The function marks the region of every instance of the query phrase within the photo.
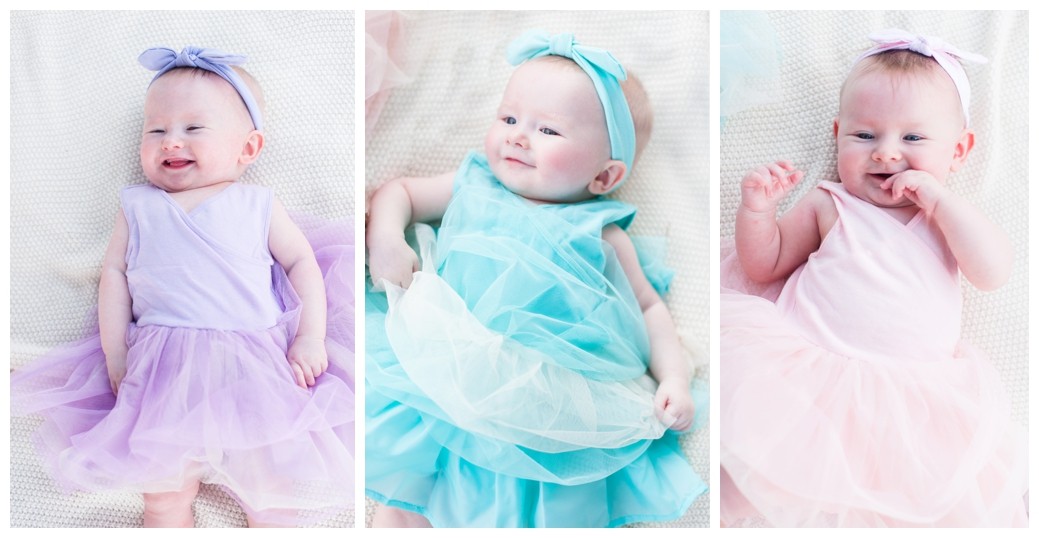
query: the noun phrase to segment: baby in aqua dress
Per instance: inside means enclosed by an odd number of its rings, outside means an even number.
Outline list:
[[[381,186],[371,199],[367,231],[368,265],[373,285],[366,298],[366,489],[380,503],[375,526],[604,526],[678,518],[706,488],[682,456],[675,434],[702,420],[703,403],[693,401],[690,373],[669,312],[660,295],[669,277],[660,271],[644,270],[625,229],[635,215],[632,206],[603,197],[626,179],[651,129],[651,112],[643,89],[608,52],[576,43],[568,33],[551,37],[531,32],[509,46],[509,60],[516,65],[481,153],[469,153],[458,171],[428,178],[401,178]],[[418,224],[413,242],[406,230],[410,224],[439,220],[438,231]]]
[[[193,527],[192,504],[202,482],[219,485],[240,503],[251,526],[285,526],[318,521],[347,509],[352,497],[353,453],[352,331],[344,330],[344,300],[351,297],[352,254],[344,228],[338,237],[327,228],[306,237],[269,188],[236,182],[263,150],[262,94],[256,81],[238,66],[245,58],[190,46],[178,54],[170,49],[150,49],[140,56],[141,63],[157,72],[146,94],[139,158],[149,184],[128,186],[120,194],[121,207],[102,265],[98,296],[98,333],[18,370],[12,378],[12,406],[17,414],[40,413],[45,420],[37,436],[46,465],[62,489],[93,491],[123,489],[143,493],[145,527]]]
[[[970,87],[960,60],[977,58],[934,38],[892,30],[873,37],[878,44],[859,58],[841,88],[839,114],[834,122],[840,183],[823,181],[777,219],[777,205],[805,175],[785,160],[750,170],[741,183],[742,201],[736,217],[735,256],[724,263],[721,302],[721,519],[726,526],[1026,526],[1027,448],[1020,429],[1011,422],[1008,398],[990,361],[960,343],[960,274],[980,290],[996,289],[1008,279],[1014,255],[1006,233],[945,184],[949,176],[963,166],[976,140],[969,122]],[[765,291],[744,287],[738,273],[769,286]]]

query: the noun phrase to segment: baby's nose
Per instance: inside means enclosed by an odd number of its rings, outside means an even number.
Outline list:
[[[872,157],[874,161],[878,162],[897,161],[901,159],[901,152],[897,144],[891,143],[881,143],[874,149]]]
[[[167,133],[163,138],[162,142],[162,146],[163,150],[169,150],[178,149],[182,147],[182,142],[181,137],[175,135],[171,133]]]
[[[506,144],[515,145],[523,147],[527,147],[529,141],[524,129],[517,127],[513,127],[506,135]]]

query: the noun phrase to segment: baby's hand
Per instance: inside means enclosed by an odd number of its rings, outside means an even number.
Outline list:
[[[126,357],[114,357],[106,356],[106,364],[111,387],[113,394],[118,394],[119,387],[126,374],[127,367],[126,364]]]
[[[657,417],[662,420],[669,415],[675,419],[674,423],[670,425],[670,429],[677,431],[686,431],[692,424],[695,410],[690,393],[688,383],[675,379],[667,379],[660,383],[654,397],[654,404]]]
[[[287,357],[293,372],[297,385],[304,388],[314,385],[317,377],[326,371],[328,366],[327,355],[323,339],[311,336],[296,336],[288,351]]]
[[[381,241],[377,244],[369,245],[368,265],[372,283],[378,287],[381,279],[385,279],[391,283],[405,288],[409,287],[412,281],[414,272],[418,270],[418,258],[415,251],[402,239],[393,241]]]
[[[931,215],[942,197],[948,192],[946,187],[940,183],[928,172],[910,169],[890,176],[881,184],[881,188],[891,190],[892,200],[898,200],[903,196],[924,211],[926,215]]]
[[[797,169],[788,161],[783,160],[760,166],[750,171],[743,179],[741,185],[742,205],[749,210],[764,213],[774,211],[780,202],[799,182],[804,176],[803,172]]]

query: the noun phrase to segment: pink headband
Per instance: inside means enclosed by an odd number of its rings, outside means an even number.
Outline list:
[[[896,29],[889,29],[867,36],[877,44],[858,57],[853,65],[858,63],[865,58],[882,52],[894,50],[909,50],[934,59],[950,76],[958,92],[966,123],[969,124],[970,86],[967,76],[959,60],[965,60],[981,63],[986,63],[988,59],[980,55],[960,50],[940,39],[935,37],[915,34]]]

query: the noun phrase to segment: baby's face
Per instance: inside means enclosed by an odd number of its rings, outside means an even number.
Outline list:
[[[246,164],[243,158],[247,138],[253,127],[247,111],[238,94],[230,84],[216,75],[202,77],[188,70],[175,70],[154,81],[149,88],[145,102],[143,131],[140,149],[140,155],[143,171],[151,183],[168,192],[179,192],[237,180],[244,171]]]
[[[840,104],[840,112],[835,127],[838,156],[838,173],[847,190],[862,199],[883,207],[900,207],[913,205],[906,197],[892,198],[889,190],[880,189],[880,183],[893,174],[911,169],[927,172],[943,185],[950,173],[960,166],[962,159],[958,158],[963,150],[960,142],[965,129],[958,95],[951,79],[943,73],[896,75],[878,70],[872,72],[852,75],[845,88]]]
[[[575,67],[548,61],[532,60],[516,68],[505,90],[495,121],[486,135],[485,150],[491,168],[500,181],[513,192],[531,200],[549,202],[569,202],[583,200],[592,196],[588,188],[593,179],[603,171],[610,156],[610,145],[603,110],[590,78]]]

